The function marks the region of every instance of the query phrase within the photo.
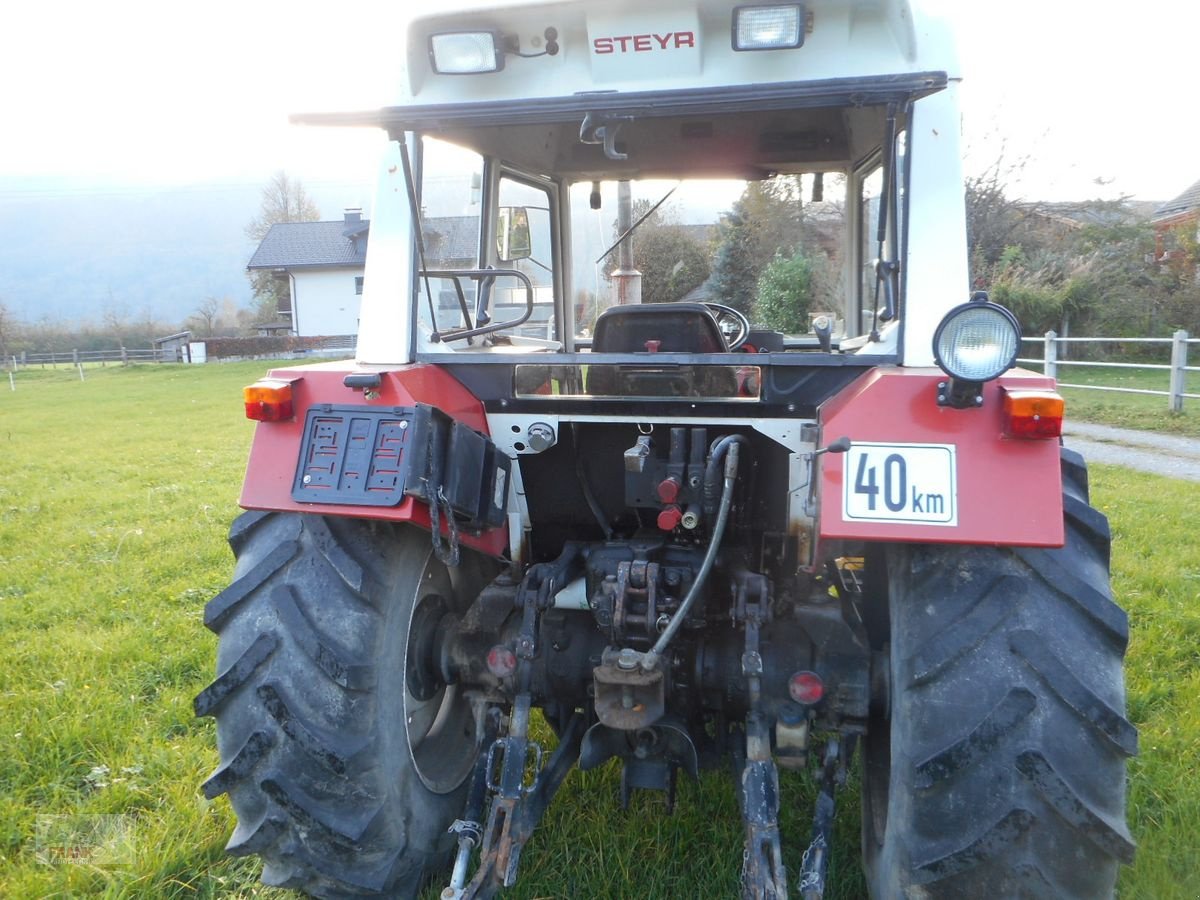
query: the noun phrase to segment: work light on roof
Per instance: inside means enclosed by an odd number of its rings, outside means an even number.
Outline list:
[[[496,33],[488,31],[434,34],[429,37],[429,52],[434,71],[440,74],[471,74],[497,71],[503,68],[504,56],[500,49]]]
[[[740,51],[745,51],[796,48],[802,46],[804,40],[805,20],[803,4],[742,6],[734,9],[733,30],[733,49]]]

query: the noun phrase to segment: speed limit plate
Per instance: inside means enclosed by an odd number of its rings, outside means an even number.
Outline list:
[[[860,521],[955,526],[957,521],[956,449],[954,445],[922,444],[895,444],[855,442],[846,453],[843,483],[843,518],[847,521]]]

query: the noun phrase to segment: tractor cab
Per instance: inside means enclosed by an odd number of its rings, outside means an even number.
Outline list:
[[[381,363],[449,354],[599,352],[590,341],[599,315],[611,306],[700,300],[732,308],[721,325],[734,338],[738,311],[762,334],[753,350],[847,354],[929,365],[928,335],[901,342],[908,295],[920,296],[917,331],[966,297],[962,197],[947,206],[944,186],[959,171],[955,60],[948,40],[931,19],[918,36],[908,8],[891,2],[867,4],[818,3],[730,8],[725,4],[688,2],[642,10],[631,4],[494,6],[491,10],[421,16],[411,26],[404,86],[397,105],[374,113],[300,117],[310,123],[372,124],[386,129],[393,140],[372,219],[373,244],[413,238],[412,267],[368,260],[359,361]],[[776,254],[806,259],[814,281],[799,313],[765,306],[756,295],[757,279]],[[375,305],[372,291],[412,298],[402,323],[393,303]],[[708,259],[731,233],[750,247],[728,246],[714,273]],[[907,244],[914,218],[920,223],[915,258]]]

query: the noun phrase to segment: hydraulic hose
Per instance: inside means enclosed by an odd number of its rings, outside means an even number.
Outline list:
[[[709,546],[696,577],[685,598],[652,649],[643,655],[640,664],[643,671],[650,672],[656,668],[662,655],[686,619],[712,569],[727,523],[732,503],[734,486],[738,465],[738,446],[746,440],[740,436],[732,436],[722,440],[714,450],[710,468],[716,460],[718,451],[725,456],[723,488],[720,503]]]
[[[732,434],[717,439],[713,442],[704,474],[703,493],[703,508],[705,515],[712,517],[716,511],[721,483],[721,461],[731,446],[738,444],[748,447],[750,443],[744,435]]]

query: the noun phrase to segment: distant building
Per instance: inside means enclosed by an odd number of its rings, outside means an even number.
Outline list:
[[[1197,181],[1180,195],[1157,208],[1151,219],[1156,235],[1156,245],[1155,256],[1156,260],[1169,259],[1174,251],[1174,234],[1189,228],[1193,234],[1200,238],[1200,181]]]
[[[251,270],[266,270],[289,281],[289,303],[278,311],[281,319],[290,324],[290,332],[302,336],[357,335],[369,225],[359,209],[347,209],[342,221],[287,223],[272,225],[246,267]],[[478,251],[478,217],[429,218],[425,222],[426,261],[431,268],[465,268],[474,266]]]
[[[192,338],[192,331],[183,331],[153,340],[153,348],[159,355],[159,360],[169,362],[190,362],[189,349],[189,344]]]
[[[369,222],[362,218],[361,209],[346,210],[343,221],[284,223],[272,225],[246,267],[251,270],[266,270],[289,281],[289,308],[278,310],[281,320],[290,323],[292,333],[303,336],[357,334]]]

